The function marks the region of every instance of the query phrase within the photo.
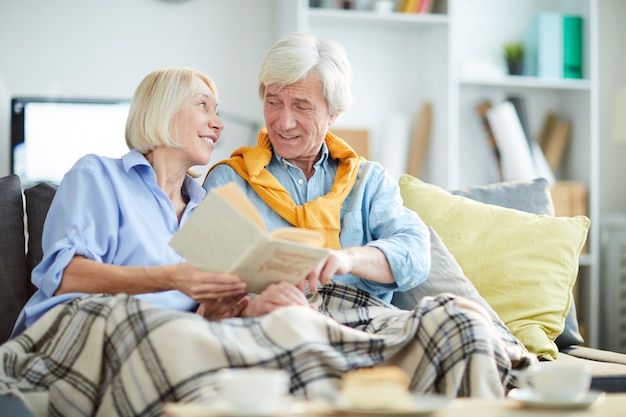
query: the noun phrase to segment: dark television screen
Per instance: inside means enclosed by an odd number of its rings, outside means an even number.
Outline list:
[[[104,156],[119,157],[129,151],[125,142],[125,126],[130,100],[35,98],[12,98],[11,107],[11,172],[19,175],[23,185],[41,182],[60,182],[63,176],[80,157],[90,152]]]

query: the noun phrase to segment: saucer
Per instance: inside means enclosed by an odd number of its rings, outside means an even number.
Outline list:
[[[226,401],[219,401],[212,404],[208,409],[211,414],[228,417],[262,417],[285,416],[289,416],[304,412],[304,410],[299,405],[289,398],[278,402],[262,410],[252,410],[239,408]]]
[[[598,391],[589,391],[583,398],[573,401],[564,402],[562,401],[555,401],[543,398],[535,391],[527,389],[514,389],[509,393],[508,397],[517,401],[526,407],[535,408],[568,409],[583,409],[588,407],[597,402],[604,400],[605,393]]]
[[[209,405],[205,404],[185,403],[167,403],[164,407],[163,417],[262,417],[291,416],[304,413],[307,409],[294,405],[274,407],[270,410],[264,410],[263,412],[251,411],[245,411],[226,406],[222,403]]]
[[[349,406],[343,398],[339,397],[336,403],[335,410],[342,413],[346,413],[352,415],[360,415],[364,416],[369,415],[381,415],[398,417],[411,416],[427,416],[450,405],[451,399],[447,397],[435,395],[412,395],[413,408],[406,410],[373,410],[356,408]]]

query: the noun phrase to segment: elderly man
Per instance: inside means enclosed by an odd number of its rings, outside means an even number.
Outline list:
[[[227,160],[213,167],[206,177],[204,186],[207,190],[234,180],[244,190],[262,214],[269,230],[290,225],[320,231],[325,235],[326,246],[333,249],[326,261],[307,276],[308,286],[313,294],[318,282],[325,286],[331,279],[352,285],[389,302],[394,291],[405,291],[418,285],[427,278],[430,268],[430,243],[428,229],[416,213],[404,208],[397,183],[379,163],[364,160],[345,142],[327,130],[351,104],[351,68],[343,48],[337,42],[327,39],[319,39],[305,33],[291,33],[273,47],[261,63],[259,75],[259,95],[262,100],[266,127],[261,130],[255,147],[239,149]]]

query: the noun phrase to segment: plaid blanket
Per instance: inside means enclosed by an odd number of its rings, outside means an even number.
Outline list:
[[[452,396],[501,397],[505,393],[513,367],[530,360],[526,350],[510,333],[492,325],[488,315],[475,303],[446,294],[424,299],[411,311],[399,310],[351,286],[332,282],[309,300],[319,311],[305,307],[286,307],[258,318],[236,318],[210,322],[194,314],[156,308],[133,297],[96,295],[79,298],[52,310],[19,336],[0,346],[0,391],[31,390],[49,392],[49,416],[158,416],[166,402],[210,402],[216,399],[215,372],[224,367],[261,367],[286,369],[291,373],[291,391],[297,398],[330,399],[337,395],[342,374],[353,368],[394,364],[403,368],[411,377],[411,389],[418,393],[441,393]]]

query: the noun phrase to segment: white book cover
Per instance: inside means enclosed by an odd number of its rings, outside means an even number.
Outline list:
[[[512,103],[507,100],[501,103],[493,106],[488,110],[487,115],[488,120],[501,155],[502,172],[504,181],[509,181],[535,179],[540,176],[537,172],[532,152],[515,109]]]
[[[317,232],[293,227],[280,228],[268,233],[264,228],[261,217],[245,194],[233,183],[228,183],[226,192],[220,192],[220,187],[211,190],[185,223],[180,228],[170,241],[170,246],[180,254],[189,264],[202,270],[228,272],[239,276],[248,284],[247,291],[253,293],[259,293],[271,283],[284,280],[297,284],[322,260],[327,256],[329,249],[317,245],[324,239]],[[314,242],[315,245],[301,242]]]
[[[546,179],[551,186],[556,183],[556,179],[554,174],[542,150],[537,141],[531,141],[532,151],[533,158],[537,172],[537,176]]]

